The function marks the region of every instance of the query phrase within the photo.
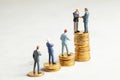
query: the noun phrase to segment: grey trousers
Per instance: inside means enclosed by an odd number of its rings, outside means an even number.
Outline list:
[[[74,22],[74,32],[77,32],[78,30],[78,22]]]
[[[36,63],[37,65],[37,71],[39,74],[39,69],[40,65],[39,67],[39,61],[34,61],[33,73],[35,73]]]
[[[84,32],[87,33],[88,33],[88,22],[84,22]]]
[[[67,44],[63,43],[62,44],[62,56],[64,51],[64,46],[66,48],[67,54],[69,53]]]

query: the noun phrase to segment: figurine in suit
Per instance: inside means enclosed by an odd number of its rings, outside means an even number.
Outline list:
[[[88,23],[89,13],[87,8],[84,9],[85,12],[83,16],[80,18],[83,18],[84,26],[84,33],[88,33]]]
[[[74,28],[74,33],[75,33],[79,32],[78,28],[79,16],[79,9],[77,9],[73,12],[73,16]]]
[[[39,45],[38,47],[37,45],[36,50],[35,49],[33,53],[34,65],[33,72],[35,75],[35,71],[36,65],[37,63],[37,70],[38,74],[40,74],[39,69],[40,68],[39,63],[39,56],[41,56],[41,54],[39,50]]]
[[[67,43],[67,41],[70,39],[68,38],[66,32],[67,34],[67,30],[65,29],[63,34],[62,34],[60,38],[62,42],[62,55],[63,57],[64,46],[66,49],[68,57],[69,55],[68,52],[69,54]]]
[[[46,45],[48,49],[49,57],[49,64],[51,64],[51,60],[52,60],[52,64],[56,64],[54,61],[54,52],[53,47],[54,45],[48,41],[47,41]]]

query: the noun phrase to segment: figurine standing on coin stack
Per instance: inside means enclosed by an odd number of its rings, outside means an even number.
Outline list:
[[[52,64],[50,63],[55,64],[56,64],[54,61],[54,52],[53,47],[54,45],[48,41],[47,41],[46,45],[48,49],[49,57],[49,64]],[[51,61],[52,59],[52,63]]]
[[[60,39],[62,43],[62,55],[61,53],[59,57],[60,61],[60,64],[63,66],[70,66],[74,65],[75,61],[74,62],[75,56],[73,53],[69,53],[67,43],[67,41],[70,39],[68,38],[66,32],[67,34],[67,29],[65,29],[64,32],[60,37]],[[64,52],[64,47],[65,47],[67,52]]]
[[[87,8],[84,8],[85,14],[84,12],[84,16],[82,16],[84,24],[84,33],[88,33],[88,23],[89,13]]]
[[[84,16],[80,17],[83,18],[84,26],[84,32],[80,31],[79,33],[75,33],[74,36],[75,49],[76,59],[78,61],[88,61],[90,58],[90,52],[89,43],[89,39],[88,26],[88,21],[89,13],[87,8],[83,9],[85,10],[85,12]]]
[[[48,49],[49,59],[49,63],[45,63],[44,66],[45,70],[50,72],[55,71],[56,71],[60,70],[61,66],[60,67],[60,63],[56,63],[54,60],[54,52],[53,47],[54,45],[48,41],[47,41],[46,45]]]
[[[67,34],[67,29],[65,29],[63,34],[62,34],[60,38],[62,42],[62,56],[64,56],[63,51],[64,53],[64,46],[66,48],[67,54],[69,56],[71,54],[68,54],[69,53],[68,48],[67,41],[70,40],[67,36],[66,32]]]
[[[77,9],[73,12],[73,16],[74,28],[74,33],[75,33],[79,32],[78,28],[79,18],[79,9]]]
[[[39,56],[41,56],[41,54],[39,50],[40,47],[38,46],[37,45],[36,50],[34,50],[33,54],[34,64],[33,71],[29,72],[27,75],[31,77],[39,77],[45,74],[41,71],[40,72],[39,60]],[[37,71],[35,71],[36,66],[37,64]]]

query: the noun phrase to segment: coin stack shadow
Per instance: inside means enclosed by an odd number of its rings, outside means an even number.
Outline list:
[[[78,61],[88,61],[90,58],[90,53],[89,40],[89,33],[88,33],[78,32],[80,33],[75,33],[74,36],[75,52],[75,60]]]

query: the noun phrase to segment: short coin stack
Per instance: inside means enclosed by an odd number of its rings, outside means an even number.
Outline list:
[[[27,75],[30,77],[40,77],[44,75],[44,72],[41,71],[39,75],[35,70],[35,73],[33,73],[33,71],[29,72]]]
[[[62,68],[61,67],[60,63],[53,64],[51,63],[52,64],[46,63],[45,62],[44,67],[45,71],[50,72],[58,71]]]
[[[75,52],[75,57],[76,61],[88,61],[90,59],[90,55],[89,42],[89,33],[88,33],[78,32],[80,33],[75,33],[74,36]]]
[[[72,53],[68,56],[66,53],[62,56],[60,53],[59,57],[61,66],[71,66],[75,64],[75,55],[76,54]]]

